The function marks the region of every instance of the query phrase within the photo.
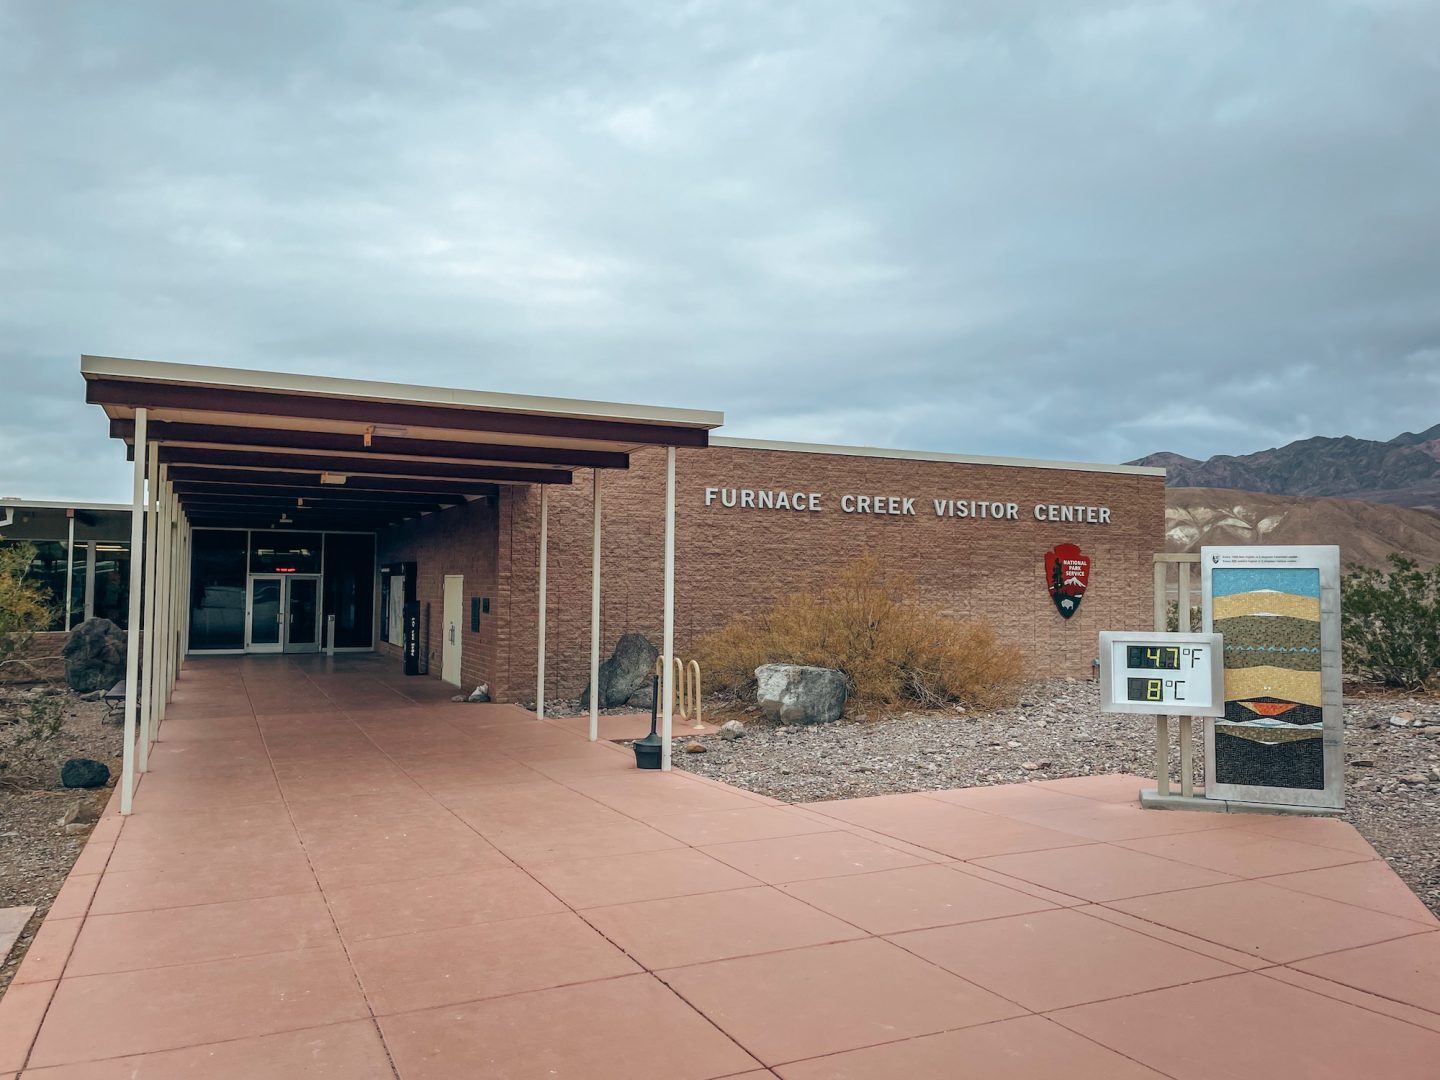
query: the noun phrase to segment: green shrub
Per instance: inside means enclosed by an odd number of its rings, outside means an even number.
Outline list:
[[[1414,561],[1392,553],[1388,570],[1352,566],[1342,580],[1342,618],[1345,664],[1349,673],[1390,686],[1411,689],[1421,688],[1440,671],[1440,565],[1423,572]]]
[[[52,616],[52,604],[47,589],[27,577],[35,554],[34,546],[27,543],[0,544],[0,665],[14,660],[23,653],[34,633],[49,626]]]
[[[985,622],[959,622],[918,601],[915,581],[906,575],[887,571],[875,555],[867,555],[842,571],[835,585],[820,592],[790,594],[765,615],[739,618],[699,642],[696,651],[709,688],[747,695],[755,690],[755,668],[767,663],[793,663],[838,669],[846,676],[852,698],[864,704],[884,706],[907,702],[924,705],[960,702],[984,707],[1014,702],[1023,670],[1019,649],[999,642]]]

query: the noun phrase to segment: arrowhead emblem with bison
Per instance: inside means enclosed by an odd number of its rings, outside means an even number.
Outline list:
[[[1088,586],[1092,564],[1090,556],[1083,554],[1078,546],[1073,544],[1060,544],[1043,556],[1049,593],[1060,615],[1066,619],[1071,618],[1078,610]]]

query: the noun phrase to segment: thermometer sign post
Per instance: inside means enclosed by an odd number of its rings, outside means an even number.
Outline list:
[[[1224,717],[1223,641],[1221,634],[1107,631],[1099,633],[1101,710],[1107,712],[1155,715],[1161,720],[1156,729],[1167,736],[1156,741],[1157,802],[1169,799],[1168,716],[1180,718],[1181,774],[1181,798],[1193,797],[1191,721],[1194,717]]]

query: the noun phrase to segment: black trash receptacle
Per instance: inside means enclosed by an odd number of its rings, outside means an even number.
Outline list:
[[[663,737],[657,734],[658,701],[660,690],[660,681],[658,675],[652,677],[653,684],[651,727],[648,735],[633,742],[637,768],[657,770],[661,768],[662,760]]]

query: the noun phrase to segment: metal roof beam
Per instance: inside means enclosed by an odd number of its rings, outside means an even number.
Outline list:
[[[374,506],[422,504],[444,507],[464,503],[464,499],[454,495],[419,492],[348,492],[342,488],[254,488],[243,485],[209,485],[180,482],[175,485],[176,492],[186,498],[195,500],[208,499],[242,500],[294,505],[298,498],[311,505],[370,505]]]
[[[234,489],[238,492],[254,489],[259,494],[273,493],[270,489],[281,488],[303,494],[308,491],[323,493],[348,491],[417,493],[426,495],[495,496],[499,489],[494,483],[425,478],[412,478],[345,474],[345,483],[323,483],[320,472],[285,472],[199,466],[171,465],[167,476],[177,484]]]

